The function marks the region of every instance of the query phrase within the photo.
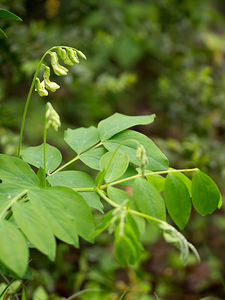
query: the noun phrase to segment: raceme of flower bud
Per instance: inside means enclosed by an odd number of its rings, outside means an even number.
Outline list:
[[[55,110],[51,104],[51,103],[48,102],[47,105],[46,115],[47,121],[47,125],[46,127],[48,128],[52,126],[56,132],[58,129],[61,125],[60,118],[58,114]]]
[[[37,77],[35,81],[35,91],[37,91],[39,95],[39,96],[43,97],[41,96],[48,96],[48,92],[45,88],[45,84],[43,80],[41,83],[38,77]]]
[[[86,57],[82,51],[76,50],[77,54],[82,58],[86,60]]]
[[[68,50],[68,55],[70,59],[73,63],[79,63],[79,61],[76,51],[70,48]]]
[[[148,158],[147,157],[145,148],[140,144],[137,149],[137,151],[136,155],[138,159],[141,163],[141,164],[144,168],[146,166],[148,162]]]
[[[51,82],[49,78],[50,76],[50,68],[47,66],[43,64],[42,66],[45,68],[44,73],[44,83],[46,88],[53,92],[54,92],[58,89],[61,87],[56,83],[54,82]]]
[[[60,47],[58,49],[58,53],[60,57],[63,61],[65,64],[72,66],[74,64],[73,62],[68,55],[66,50]]]
[[[57,56],[56,52],[49,52],[49,53],[51,57],[51,63],[53,70],[56,75],[61,76],[67,75],[68,69],[63,66],[59,64],[58,60],[58,56]]]

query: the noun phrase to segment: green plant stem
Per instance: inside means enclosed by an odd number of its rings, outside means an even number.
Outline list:
[[[79,192],[95,192],[97,188],[95,187],[88,187],[86,188],[73,188],[74,191]]]
[[[10,286],[12,283],[16,281],[16,279],[12,279],[3,290],[1,294],[0,293],[0,298],[1,298]]]
[[[48,109],[48,107],[46,103],[45,115],[44,126],[43,141],[43,150],[44,160],[43,158],[44,162],[44,175],[45,173],[44,180],[44,187],[46,187],[46,172],[47,174],[46,169],[46,150],[47,134],[47,118],[46,114]]]
[[[99,191],[106,189],[109,186],[115,185],[127,181],[132,180],[134,179],[142,176],[142,174],[138,174],[121,180],[116,181],[96,187],[77,188],[73,188],[74,191],[81,192],[93,192],[97,191],[99,194]],[[179,172],[192,172],[197,170],[199,168],[194,168],[192,169],[179,169],[177,170],[173,169],[165,171],[161,171],[145,173],[145,176],[153,175],[158,174],[174,173]],[[49,176],[54,174],[56,172],[52,172],[54,173],[49,174]],[[59,170],[58,168],[57,172]]]
[[[62,170],[77,160],[80,159],[81,156],[86,153],[97,148],[102,145],[102,142],[99,142],[99,143],[89,149],[85,151],[80,154],[79,154],[69,161],[60,167],[50,174],[47,175],[49,176],[53,175],[55,174]]]
[[[144,176],[157,175],[170,173],[183,172],[193,172],[199,169],[197,168],[193,168],[191,169],[171,169],[163,171],[149,172],[144,174]],[[142,177],[142,174],[138,174],[133,176],[132,176],[119,180],[109,183],[105,184],[101,186],[100,185],[100,189],[105,189],[109,186],[110,186],[123,183],[124,182],[135,179],[139,177]]]
[[[75,156],[73,159],[72,159],[60,167],[50,174],[47,175],[49,176],[54,175],[55,174],[62,170],[74,162],[80,158],[80,155]]]
[[[35,81],[41,68],[41,66],[45,58],[49,52],[53,50],[63,46],[54,46],[45,52],[40,61],[38,65],[34,75],[33,78],[28,94],[25,105],[23,114],[21,126],[20,133],[19,141],[18,146],[18,152],[17,154],[19,158],[21,155],[21,148],[23,136],[25,122],[29,105],[33,89],[34,89]]]
[[[139,142],[135,141],[137,140],[131,139],[127,139],[123,141],[117,146],[117,147],[114,151],[112,156],[105,170],[104,169],[105,174],[107,173],[113,160],[113,159],[115,156],[117,152],[121,146],[128,142],[133,142],[137,144],[138,145],[140,145]],[[99,188],[104,179],[104,178],[103,176],[99,183],[97,187]],[[106,141],[105,141],[106,143],[108,142]]]
[[[0,219],[1,219],[5,216],[4,215],[11,206],[18,200],[28,192],[28,190],[25,190],[12,199],[6,207],[5,210],[4,208],[0,215]]]
[[[98,194],[108,203],[112,206],[116,208],[117,208],[121,205],[119,205],[107,197],[103,191],[99,189],[97,189]]]
[[[135,215],[142,217],[149,220],[153,221],[157,223],[161,224],[165,221],[163,221],[157,218],[153,217],[149,215],[147,215],[145,214],[132,209],[129,209],[128,212]]]
[[[67,298],[64,299],[67,300],[71,300],[78,296],[80,296],[82,294],[90,292],[98,292],[102,291],[102,289],[94,288],[92,289],[86,289],[78,292],[74,294]]]

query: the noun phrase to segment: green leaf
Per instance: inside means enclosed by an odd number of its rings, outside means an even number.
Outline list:
[[[126,171],[118,180],[124,179],[132,176],[137,175],[137,171],[136,170],[133,166],[129,165]],[[134,180],[129,180],[127,181],[121,182],[120,185],[125,186],[131,186],[133,184]]]
[[[166,218],[166,213],[164,201],[162,197],[155,187],[149,182],[143,178],[136,178],[133,187],[133,196],[137,207],[141,212],[157,218],[163,220],[167,219]]]
[[[72,171],[63,171],[56,173],[52,175],[47,178],[48,182],[53,186],[63,186],[71,188],[91,188],[95,187],[95,184],[93,180],[87,173],[80,171],[74,171],[70,170]],[[85,200],[90,207],[95,208],[102,212],[103,210],[103,206],[97,193],[93,191],[94,192],[79,192],[79,193]]]
[[[220,199],[218,203],[218,208],[220,209],[222,207],[223,203],[222,195],[220,193]]]
[[[27,163],[16,157],[0,154],[0,179],[2,179],[3,183],[10,183],[22,186],[22,187],[26,187],[39,186],[39,180],[35,173]]]
[[[110,211],[106,213],[103,217],[101,221],[96,227],[94,231],[90,237],[90,239],[93,239],[107,228],[110,226],[112,218],[113,218],[113,210],[110,210]]]
[[[65,132],[64,139],[69,146],[78,154],[80,154],[96,144],[100,141],[97,128],[93,126],[90,126],[92,127],[86,128],[82,127],[77,129],[67,129]]]
[[[137,116],[129,116],[117,113],[116,113],[111,116],[103,120],[98,124],[98,128],[99,134],[101,140],[104,141],[110,138],[114,135],[128,128],[138,125],[144,125],[152,123],[154,121],[155,115]]]
[[[162,176],[157,174],[153,174],[155,175],[147,175],[146,177],[149,182],[156,188],[158,192],[162,192],[164,189],[165,179],[166,178]]]
[[[41,167],[38,169],[37,176],[39,178],[40,182],[40,187],[45,188],[46,186],[50,186],[48,182],[46,182],[46,175],[43,168]]]
[[[109,186],[107,189],[107,193],[110,199],[117,204],[121,205],[125,202],[129,202],[131,206],[131,203],[135,204],[134,203],[134,201],[132,197],[128,193],[121,189]]]
[[[192,183],[190,179],[182,173],[178,172],[176,172],[176,176],[180,178],[180,180],[182,180],[188,190],[190,197],[192,197]]]
[[[0,214],[5,210],[6,210],[12,200],[19,195],[24,191],[24,188],[22,187],[11,184],[7,184],[1,183],[0,186]]]
[[[32,297],[33,300],[48,300],[49,298],[48,294],[47,293],[43,287],[42,286],[38,286],[34,291]]]
[[[32,165],[38,168],[42,167],[44,170],[44,145],[43,144],[34,147],[30,147],[22,151],[22,156],[23,160]],[[56,148],[48,144],[46,144],[46,169],[47,173],[49,173],[55,170],[60,164],[62,160],[62,157],[60,151]]]
[[[54,219],[56,214],[59,219],[60,220],[56,219],[56,222],[62,222],[58,224],[62,227],[61,228],[66,226],[68,222],[69,231],[68,234],[72,234],[76,233],[88,240],[89,236],[90,236],[94,229],[94,220],[89,207],[86,203],[82,196],[81,196],[70,188],[62,187],[51,187],[46,189],[37,191],[31,191],[27,193],[32,202],[34,201],[38,202],[47,209],[47,210],[52,216]],[[70,221],[72,217],[72,223],[69,223],[66,218],[67,217]],[[63,240],[63,236],[58,237]],[[63,216],[60,218],[60,214]],[[57,232],[59,234],[59,228]]]
[[[22,19],[13,13],[9,11],[4,9],[0,9],[0,18],[5,18],[18,21],[22,21]]]
[[[139,240],[139,233],[136,224],[129,214],[128,216],[127,214],[126,220],[120,220],[120,223],[117,225],[115,233],[115,242],[114,255],[120,264],[124,267],[127,265],[134,265],[138,260],[140,256],[140,250],[142,250],[142,247]]]
[[[17,275],[12,271],[5,266],[1,263],[0,264],[0,275],[2,274],[8,277],[10,277],[14,279],[20,279],[33,280],[33,275],[31,269],[28,267],[24,275],[23,276],[19,276]]]
[[[38,191],[31,191],[27,193],[35,209],[41,212],[49,222],[49,227],[56,237],[63,241],[76,247],[78,247],[78,235],[75,223],[73,219],[67,211],[62,202],[57,199],[54,194],[58,191],[53,190],[49,189],[51,190],[47,189]]]
[[[0,220],[0,259],[1,263],[11,270],[20,277],[23,277],[26,271],[28,264],[28,256],[29,254],[25,239],[18,229],[12,224],[8,221]]]
[[[25,288],[23,286],[22,291],[22,293],[21,300],[27,300]]]
[[[194,207],[198,213],[204,216],[208,214],[211,214],[218,206],[219,201],[221,196],[218,188],[215,182],[207,175],[201,171],[197,170],[194,175],[192,181],[192,199]]]
[[[55,239],[51,230],[49,226],[49,222],[45,215],[43,215],[32,203],[28,202],[26,203],[15,203],[13,206],[13,214],[15,218],[16,222],[27,238],[38,250],[45,254],[53,261],[55,257],[56,245]]]
[[[101,171],[100,170],[100,160],[103,155],[107,152],[102,146],[101,148],[97,148],[84,153],[80,155],[80,160],[89,167],[95,170]]]
[[[6,38],[7,38],[7,34],[0,28],[0,33]]]
[[[114,250],[114,255],[115,257],[122,267],[126,267],[128,265],[134,265],[136,261],[137,256],[137,252],[131,240],[125,235],[120,236],[118,233],[119,230],[118,229],[116,236]]]
[[[106,172],[106,170],[102,170],[104,171],[99,171],[101,172],[97,173],[95,180],[96,186],[98,187],[103,183]]]
[[[176,173],[171,173],[167,175],[165,183],[165,191],[164,193],[166,205],[168,212],[170,216],[177,226],[182,230],[183,230],[189,219],[191,212],[191,202],[189,192],[185,184],[178,174]]]
[[[110,187],[107,188],[107,192],[110,199],[114,202],[120,205],[126,201],[128,200],[131,208],[135,210],[137,210],[137,208],[133,198],[127,193],[124,191],[120,189],[108,186]],[[131,216],[134,220],[136,223],[140,233],[144,233],[145,229],[145,220],[142,218],[136,215],[131,215]]]
[[[100,161],[100,167],[102,171],[106,169],[105,180],[107,182],[111,182],[119,178],[124,174],[128,167],[129,163],[129,161],[128,156],[119,150],[115,152],[113,151],[107,152],[107,153],[103,155]]]
[[[123,141],[130,139],[135,140],[141,144],[145,148],[148,161],[146,168],[152,170],[152,171],[167,170],[169,165],[168,161],[165,155],[161,151],[154,143],[153,141],[146,136],[138,132],[131,130],[127,130],[116,135],[111,139],[103,143],[105,148],[110,151],[114,151]],[[137,143],[130,141],[120,147],[120,151],[121,151],[128,155],[130,162],[140,167],[140,162],[137,158],[136,154],[137,150]]]

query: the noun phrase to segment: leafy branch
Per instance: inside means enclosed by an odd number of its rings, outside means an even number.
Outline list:
[[[27,278],[30,244],[54,261],[56,251],[56,238],[75,247],[79,247],[79,237],[93,243],[96,236],[106,229],[115,237],[114,250],[114,256],[122,266],[134,265],[138,262],[142,249],[141,236],[145,231],[146,221],[157,225],[162,231],[166,241],[176,245],[185,263],[191,250],[199,260],[197,249],[173,226],[166,222],[167,213],[179,230],[183,230],[187,224],[190,217],[192,204],[199,214],[203,216],[210,214],[220,207],[222,199],[216,183],[207,175],[197,168],[187,169],[174,169],[170,167],[168,159],[150,138],[129,128],[139,125],[148,125],[154,121],[155,115],[137,116],[129,116],[117,113],[99,122],[97,127],[66,129],[64,139],[67,144],[75,153],[72,159],[62,164],[62,155],[57,148],[47,143],[47,133],[49,126],[57,131],[61,124],[60,117],[50,102],[46,104],[43,134],[43,144],[21,150],[25,121],[31,97],[34,87],[40,96],[48,96],[48,90],[54,92],[60,88],[57,83],[50,81],[50,68],[44,61],[47,55],[50,55],[52,69],[56,75],[61,76],[67,75],[68,69],[59,63],[58,55],[65,64],[70,66],[79,62],[78,56],[85,59],[85,55],[77,49],[65,46],[56,46],[51,48],[42,56],[33,78],[24,109],[20,133],[17,157],[0,154],[0,214],[0,270],[14,278]],[[76,169],[66,170],[70,165],[79,160],[95,172],[96,176],[94,180],[88,173]],[[93,210],[99,210],[103,215],[101,222],[95,226]],[[132,188],[132,195],[128,194],[121,186],[129,184]],[[107,212],[102,204],[102,200],[109,204],[111,208]],[[43,81],[37,78],[41,69],[43,70]],[[193,174],[192,179],[182,173]],[[36,167],[38,172],[33,172]]]

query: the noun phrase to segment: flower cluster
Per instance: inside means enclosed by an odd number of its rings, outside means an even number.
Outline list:
[[[60,118],[58,114],[53,107],[49,101],[47,104],[46,116],[47,120],[47,125],[46,127],[48,128],[52,126],[56,132],[61,125]]]
[[[86,57],[81,51],[68,47],[58,47],[57,49],[58,53],[50,51],[47,53],[50,55],[51,59],[51,65],[53,70],[55,74],[59,76],[63,76],[67,75],[68,71],[68,69],[60,64],[58,58],[58,54],[65,64],[71,66],[75,64],[75,63],[79,63],[79,56],[84,59],[86,59]],[[53,92],[54,92],[61,87],[56,83],[50,81],[50,68],[44,64],[41,65],[44,69],[44,78],[42,82],[40,82],[40,80],[37,76],[35,83],[35,89],[41,97],[42,96],[46,96],[49,94],[48,93],[47,89]]]

